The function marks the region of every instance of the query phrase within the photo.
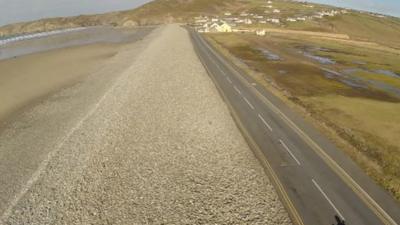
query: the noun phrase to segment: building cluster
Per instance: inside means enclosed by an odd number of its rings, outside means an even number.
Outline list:
[[[266,10],[261,14],[247,12],[233,13],[229,12],[225,12],[220,16],[211,17],[205,16],[194,17],[194,25],[197,30],[204,33],[211,32],[229,32],[242,31],[244,26],[242,25],[263,24],[280,24],[285,23],[298,22],[320,18],[336,16],[336,15],[341,14],[347,13],[347,10],[335,10],[315,12],[311,15],[307,15],[287,16],[287,13],[282,13],[281,10],[273,5],[273,1],[269,0],[263,6]],[[304,6],[314,8],[314,6],[309,4],[304,3]],[[242,29],[238,29],[239,26]]]

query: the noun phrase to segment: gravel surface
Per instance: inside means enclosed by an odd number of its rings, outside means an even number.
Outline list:
[[[32,184],[21,197],[15,207],[3,216],[4,224],[211,224],[290,224],[288,217],[266,175],[244,140],[232,119],[228,110],[195,54],[188,35],[184,29],[176,25],[170,25],[156,30],[147,38],[151,40],[140,56],[133,60],[132,64],[116,81],[105,94],[66,135],[32,179]]]
[[[9,106],[13,107],[23,100],[23,107],[12,112],[12,116],[3,121],[4,117],[0,118],[0,222],[4,212],[19,199],[23,190],[28,189],[31,184],[26,185],[34,173],[38,169],[39,165],[46,166],[46,161],[52,160],[50,156],[58,151],[63,141],[84,116],[91,110],[119,76],[131,65],[133,60],[146,48],[150,39],[114,46],[106,46],[113,51],[115,55],[94,63],[90,67],[98,66],[92,69],[84,69],[80,68],[76,70],[72,68],[65,71],[66,66],[58,66],[62,60],[71,67],[78,66],[82,63],[87,63],[88,47],[104,49],[104,45],[84,46],[77,49],[73,55],[80,54],[77,60],[83,60],[79,63],[74,63],[73,59],[65,60],[64,54],[71,58],[71,49],[61,49],[50,53],[40,53],[38,59],[44,54],[50,54],[49,66],[42,65],[43,74],[38,74],[40,69],[36,67],[36,72],[29,72],[23,75],[18,73],[25,73],[24,69],[16,71],[14,79],[10,74],[2,74],[2,80],[6,82],[1,85],[0,105],[0,109],[5,109]],[[36,58],[34,62],[24,61],[13,66],[24,67],[23,63],[27,63],[26,68],[30,67],[31,63],[36,64]],[[51,77],[51,81],[42,86],[42,80]],[[78,75],[77,79],[70,83],[69,76]],[[24,85],[30,84],[25,90],[20,83],[25,81]],[[11,80],[3,80],[4,76],[11,76]],[[39,55],[35,54],[27,57],[31,58]],[[12,104],[13,95],[17,97]],[[41,98],[36,91],[40,92]],[[68,76],[63,78],[58,76]],[[0,114],[5,111],[0,110]]]

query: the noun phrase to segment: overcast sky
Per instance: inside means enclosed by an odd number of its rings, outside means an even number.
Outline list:
[[[0,0],[0,26],[7,24],[18,22],[27,21],[50,17],[69,16],[73,16],[83,14],[92,14],[120,10],[135,8],[136,7],[150,1],[151,0]]]
[[[11,23],[34,20],[49,17],[72,16],[83,14],[92,14],[118,10],[131,9],[150,1],[151,0],[0,0],[0,26]],[[400,0],[308,0],[308,1],[353,8],[383,13],[400,17]]]
[[[400,17],[400,0],[308,0],[306,1],[326,4],[352,8],[362,10],[377,12],[384,14]]]

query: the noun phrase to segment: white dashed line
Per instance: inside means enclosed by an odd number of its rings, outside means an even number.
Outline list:
[[[336,212],[342,219],[342,220],[346,220],[345,219],[343,216],[333,203],[328,197],[318,184],[313,178],[312,181],[313,183],[316,187],[321,193],[324,197],[326,199]]]
[[[229,81],[228,82],[232,84],[232,81],[229,77],[225,78]]]
[[[222,74],[222,75],[226,77],[227,76],[225,72],[221,69],[219,68],[221,67],[218,67]]]
[[[272,132],[272,128],[265,120],[259,113],[258,115],[259,119],[263,122],[266,127]]]
[[[254,110],[255,109],[253,105],[250,103],[246,97],[243,97],[243,98],[245,101],[250,107],[250,108]]]
[[[286,150],[296,162],[298,165],[302,165],[301,164],[299,161],[287,146],[282,140],[279,140],[279,141]]]
[[[241,95],[241,91],[235,86],[234,87],[235,91],[240,95]]]

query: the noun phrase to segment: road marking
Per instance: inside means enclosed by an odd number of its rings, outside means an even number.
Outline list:
[[[333,203],[322,189],[314,179],[312,179],[313,184],[314,184],[324,197],[326,199],[336,212],[341,218],[342,220],[346,220],[345,219],[343,216]]]
[[[264,164],[266,170],[272,178],[274,185],[277,189],[280,196],[283,200],[282,201],[285,205],[289,213],[289,215],[295,225],[305,225],[301,217],[293,203],[289,197],[286,190],[269,163],[268,160],[262,160],[263,166]],[[264,155],[258,145],[255,143],[250,134],[248,134],[247,130],[243,128],[243,125],[231,104],[227,101],[228,106],[230,107],[236,121],[242,129],[241,129],[244,133],[245,137],[247,137],[250,145],[252,146],[258,157],[263,158],[259,155],[265,156]],[[200,60],[203,64],[211,78],[217,85],[223,97],[228,100],[226,96],[222,91],[221,87],[219,86],[217,81],[210,75],[213,74],[206,64],[204,59],[199,56]],[[206,43],[202,39],[198,37],[199,40],[204,43],[207,48],[209,48]],[[201,49],[208,57],[212,57],[208,53],[203,50],[204,49],[198,48]]]
[[[235,91],[240,95],[241,95],[241,91],[235,86],[234,87]]]
[[[240,79],[245,85],[247,84],[252,91],[265,103],[270,106],[274,112],[281,116],[286,123],[321,157],[334,172],[338,174],[338,175],[364,202],[379,217],[384,224],[397,225],[397,224],[385,210],[363,189],[345,170],[324,151],[320,146],[292,121],[284,114],[272,103],[264,96],[242,76],[240,74],[235,76]],[[200,39],[213,55],[217,58],[230,70],[239,73],[230,65],[223,61],[223,60],[204,40]]]
[[[280,138],[279,141],[281,144],[291,156],[296,162],[298,165],[302,165],[301,164],[299,161],[292,152],[287,146]]]
[[[232,84],[232,81],[229,77],[225,78],[229,81],[228,82]]]
[[[272,128],[265,120],[259,113],[258,116],[260,119],[271,132],[272,132]]]
[[[227,77],[226,73],[218,66],[218,68],[221,72],[223,76]],[[216,63],[215,65],[217,65]]]
[[[253,105],[250,103],[246,97],[243,97],[243,98],[245,101],[250,107],[250,108],[254,110],[255,109]]]

